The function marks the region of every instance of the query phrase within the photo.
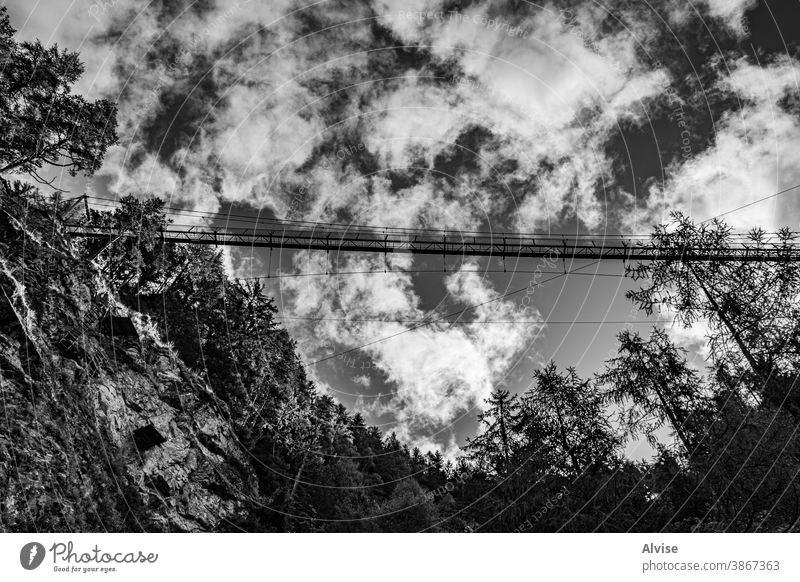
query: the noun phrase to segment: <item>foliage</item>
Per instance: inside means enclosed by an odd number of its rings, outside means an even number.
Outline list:
[[[598,381],[608,385],[607,396],[620,410],[620,424],[633,439],[646,434],[655,445],[654,433],[667,423],[677,435],[685,451],[690,452],[697,440],[691,432],[691,426],[699,424],[698,419],[706,415],[703,396],[704,387],[697,373],[687,365],[684,354],[676,348],[664,330],[654,329],[646,341],[638,334],[625,330],[619,334],[619,356],[610,360],[604,373],[598,376]]]
[[[105,99],[89,102],[82,97],[71,93],[72,87],[84,71],[77,53],[59,49],[55,46],[46,48],[39,41],[18,43],[14,39],[6,7],[0,7],[0,138],[0,173],[26,173],[41,182],[45,182],[38,172],[45,166],[66,167],[72,176],[80,172],[91,174],[98,170],[108,147],[116,142],[116,105]]]

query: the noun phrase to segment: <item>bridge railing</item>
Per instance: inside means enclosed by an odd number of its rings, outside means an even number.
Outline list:
[[[800,260],[800,249],[788,249],[779,243],[763,242],[757,245],[743,242],[731,246],[698,249],[676,246],[658,246],[648,238],[620,235],[591,237],[587,236],[521,236],[511,233],[481,235],[455,232],[439,236],[360,229],[248,229],[205,227],[170,228],[161,232],[164,242],[203,244],[223,246],[242,246],[337,252],[411,253],[441,255],[516,257],[548,257],[554,259],[687,260],[700,261],[771,261]],[[75,224],[66,227],[73,236],[92,238],[136,237],[136,232],[121,233],[113,228]]]

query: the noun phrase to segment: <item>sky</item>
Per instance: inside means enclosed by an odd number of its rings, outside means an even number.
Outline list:
[[[109,98],[119,105],[120,143],[111,149],[102,168],[90,181],[63,179],[64,188],[114,200],[128,193],[163,197],[171,207],[223,214],[216,223],[238,226],[261,217],[348,224],[507,232],[585,234],[646,233],[678,210],[699,221],[721,214],[735,229],[800,227],[798,190],[729,212],[800,182],[800,78],[798,74],[800,3],[787,1],[717,0],[506,2],[223,0],[13,0],[7,3],[18,36],[79,51],[87,69],[75,90],[91,98]],[[477,430],[475,418],[493,388],[526,389],[533,370],[552,359],[589,377],[615,352],[615,334],[626,327],[647,332],[651,323],[623,297],[636,284],[619,276],[623,265],[487,259],[269,251],[226,248],[226,266],[234,277],[262,277],[317,386],[410,444],[451,455]],[[703,328],[681,329],[664,322],[677,342],[687,347],[698,366],[704,366]],[[430,321],[480,303],[458,316],[420,326],[411,322]],[[644,454],[634,442],[627,451],[633,456]],[[204,223],[195,214],[180,221]]]

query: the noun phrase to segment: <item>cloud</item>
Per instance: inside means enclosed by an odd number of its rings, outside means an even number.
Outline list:
[[[319,124],[298,115],[298,103],[302,103],[306,93],[298,87],[273,94],[265,94],[265,87],[235,86],[226,92],[226,106],[217,114],[206,130],[212,137],[208,138],[207,156],[221,166],[223,183],[221,195],[227,200],[246,201],[258,208],[269,206],[282,215],[286,212],[285,201],[275,189],[280,173],[294,170],[310,156],[314,143],[313,138],[323,129]]]
[[[339,321],[320,321],[304,325],[303,335],[315,338],[317,343],[305,343],[308,358],[330,355],[368,343],[355,353],[345,356],[358,361],[366,357],[393,391],[391,400],[373,404],[373,412],[393,415],[398,433],[419,435],[447,427],[472,407],[479,407],[541,331],[542,326],[486,323],[500,321],[528,321],[540,319],[538,311],[532,307],[519,307],[511,300],[490,301],[498,295],[490,282],[475,272],[478,263],[467,263],[445,279],[448,309],[485,304],[464,313],[454,325],[450,319],[419,327],[403,321],[418,321],[425,318],[436,319],[438,314],[421,310],[410,276],[396,273],[341,277],[334,286],[325,280],[306,281],[286,280],[284,301],[291,305],[292,314],[319,318],[332,317]],[[348,258],[346,269],[351,271],[380,267],[373,257]],[[310,258],[317,270],[324,257]]]
[[[455,97],[446,88],[431,86],[418,80],[416,75],[408,74],[398,81],[394,90],[376,99],[373,104],[371,113],[376,119],[374,123],[375,130],[367,137],[369,149],[375,152],[384,167],[399,168],[411,165],[415,160],[415,150],[421,148],[425,150],[438,150],[455,138],[459,127],[465,125],[458,110],[453,108]],[[430,154],[427,161],[432,161]]]
[[[760,66],[749,63],[745,59],[740,59],[727,78],[721,80],[720,85],[724,88],[734,91],[738,97],[748,100],[754,105],[767,105],[777,103],[787,92],[800,89],[800,70],[798,70],[798,62],[788,57],[780,57],[767,66]]]
[[[703,0],[707,5],[711,15],[722,20],[733,30],[742,34],[746,32],[744,21],[744,16],[746,12],[757,4],[757,0]]]
[[[75,89],[92,98],[107,97],[118,102],[121,143],[109,155],[99,176],[111,176],[112,194],[120,194],[149,180],[155,195],[180,188],[184,202],[201,208],[209,189],[198,187],[201,181],[227,200],[248,200],[260,206],[282,209],[281,189],[273,189],[278,173],[292,171],[309,155],[321,126],[316,119],[299,111],[309,99],[295,77],[310,67],[306,59],[310,45],[293,51],[290,41],[299,23],[287,15],[292,2],[257,2],[250,0],[196,3],[185,6],[142,5],[131,0],[77,2],[58,10],[12,8],[12,14],[23,20],[22,38],[38,37],[79,51],[88,71]],[[204,172],[190,170],[205,167]]]
[[[517,169],[502,172],[504,181],[529,181],[534,176],[533,188],[516,194],[511,206],[517,207],[516,227],[525,229],[540,228],[576,216],[592,229],[604,223],[604,213],[597,195],[602,184],[610,179],[611,162],[603,146],[621,118],[636,120],[644,116],[643,103],[660,93],[668,82],[667,73],[640,65],[637,56],[637,38],[626,31],[609,35],[600,28],[601,14],[584,6],[566,15],[553,10],[541,10],[522,16],[491,14],[488,5],[475,5],[458,16],[431,8],[420,15],[385,2],[387,12],[382,18],[405,39],[431,45],[433,54],[442,59],[457,59],[463,76],[451,86],[432,86],[409,77],[380,104],[390,112],[381,119],[371,144],[387,163],[408,164],[419,158],[421,149],[428,160],[476,121],[501,137],[493,147],[475,152],[485,167],[502,167],[502,161],[515,160]],[[495,209],[505,211],[508,207],[495,205]]]
[[[682,164],[671,167],[666,185],[652,187],[646,209],[638,217],[646,222],[655,223],[664,220],[671,210],[681,210],[698,222],[725,213],[723,219],[735,228],[744,229],[760,226],[769,230],[788,225],[796,229],[800,221],[800,207],[795,196],[787,195],[749,206],[742,211],[728,212],[789,187],[800,184],[800,152],[796,146],[800,141],[800,120],[781,103],[786,96],[798,90],[798,65],[796,61],[784,58],[770,65],[761,67],[740,60],[730,74],[719,81],[718,90],[731,92],[744,102],[740,111],[724,113],[718,125],[713,146]]]
[[[634,38],[625,34],[603,34],[597,11],[583,6],[566,16],[551,9],[513,14],[494,11],[487,5],[473,5],[458,16],[436,5],[377,2],[372,7],[331,3],[290,13],[293,3],[213,2],[187,7],[143,7],[129,0],[112,3],[88,3],[61,15],[70,22],[58,34],[74,43],[81,37],[82,56],[89,61],[90,92],[119,99],[122,142],[109,156],[100,176],[110,176],[113,195],[147,185],[153,193],[178,196],[182,203],[199,208],[210,193],[226,201],[245,202],[281,216],[304,214],[315,220],[338,219],[349,210],[381,209],[409,202],[416,215],[406,209],[399,218],[404,224],[474,228],[492,221],[505,221],[507,208],[520,208],[515,224],[538,228],[576,215],[591,228],[601,225],[604,213],[596,196],[599,184],[607,180],[610,164],[602,144],[619,116],[636,116],[636,103],[654,93],[664,82],[658,73],[638,66]],[[471,127],[486,126],[497,138],[465,156],[479,158],[479,174],[455,176],[461,182],[448,191],[429,173],[401,169],[421,162],[429,165]],[[349,161],[322,167],[324,144],[362,142],[378,173],[367,177]],[[405,41],[421,43],[419,58],[402,64],[393,52],[368,53],[381,44],[369,22],[374,17]],[[463,82],[431,77],[430,63],[449,62]],[[525,182],[538,175],[533,191],[509,191],[508,181]],[[413,184],[398,188],[386,173],[413,174]],[[293,209],[297,188],[308,179],[304,200]],[[511,171],[503,164],[510,159],[517,164]],[[553,166],[552,171],[540,171],[543,163]],[[50,18],[40,28],[55,26]],[[379,70],[387,79],[374,80]]]
[[[353,378],[353,382],[365,388],[369,389],[371,385],[371,380],[369,376],[365,375],[358,375]]]
[[[677,313],[666,307],[662,307],[659,313],[659,319],[665,322],[663,328],[675,345],[687,351],[687,363],[702,375],[706,373],[710,364],[711,353],[707,338],[711,335],[711,329],[707,321],[697,321],[688,326],[675,322]]]

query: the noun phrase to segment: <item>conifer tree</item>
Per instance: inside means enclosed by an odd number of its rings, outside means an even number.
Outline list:
[[[669,255],[677,255],[681,258],[640,263],[627,269],[632,278],[645,282],[642,289],[628,292],[628,297],[649,314],[659,310],[675,315],[677,321],[687,326],[699,321],[708,322],[710,352],[717,365],[729,367],[735,375],[742,375],[751,392],[780,403],[788,397],[796,410],[800,408],[787,387],[795,382],[800,362],[800,327],[795,324],[800,313],[800,264],[792,258],[797,251],[794,234],[786,227],[770,237],[761,229],[755,229],[743,237],[734,234],[729,226],[717,220],[698,225],[679,213],[674,213],[671,223],[656,227],[653,234],[653,243]],[[769,249],[778,254],[778,261],[738,260],[709,260],[715,257],[725,257],[733,246],[745,246],[755,257],[761,249]]]
[[[618,356],[607,362],[605,371],[598,376],[598,381],[608,387],[607,395],[610,401],[619,406],[621,423],[633,438],[643,433],[655,445],[655,432],[667,422],[678,437],[684,451],[691,452],[696,444],[695,430],[691,427],[700,425],[708,411],[703,384],[697,373],[688,366],[684,352],[675,346],[664,331],[654,328],[649,338],[645,339],[638,334],[625,330],[618,335]]]
[[[60,49],[56,46],[45,48],[39,40],[18,43],[13,37],[15,31],[11,26],[7,8],[0,8],[0,174],[13,173],[28,174],[41,183],[47,183],[39,172],[46,166],[64,167],[73,175],[82,172],[90,175],[100,168],[107,148],[117,142],[116,125],[116,105],[105,99],[90,102],[72,92],[72,87],[85,70],[77,53]]]
[[[534,385],[522,395],[517,430],[524,435],[526,450],[547,462],[554,471],[580,473],[595,464],[602,464],[609,458],[613,458],[615,450],[619,443],[613,432],[602,392],[590,381],[581,379],[574,368],[569,368],[563,373],[559,372],[553,361],[544,367],[534,372]]]
[[[470,459],[483,471],[501,475],[510,469],[519,441],[515,428],[519,422],[520,403],[517,396],[502,388],[497,388],[487,400],[485,410],[478,415],[480,427],[478,436],[470,440],[465,448],[468,452]]]

